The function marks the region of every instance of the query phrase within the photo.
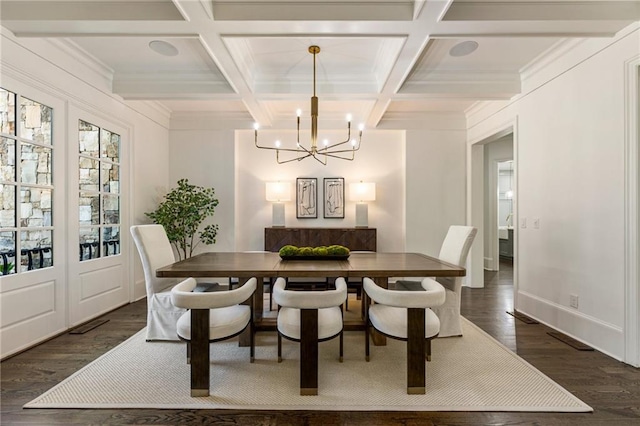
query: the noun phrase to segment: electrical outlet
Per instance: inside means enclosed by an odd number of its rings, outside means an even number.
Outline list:
[[[575,308],[577,309],[579,305],[579,299],[578,295],[574,294],[570,294],[570,298],[569,303],[570,303],[570,307]]]
[[[523,230],[524,229],[527,227],[527,222],[526,218],[521,218],[520,221],[520,226]]]
[[[540,220],[539,218],[535,218],[534,220],[533,218],[533,225],[534,229],[539,229],[540,227]]]

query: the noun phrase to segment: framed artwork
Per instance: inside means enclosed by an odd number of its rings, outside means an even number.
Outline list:
[[[296,217],[300,219],[311,218],[317,218],[317,178],[296,178]]]
[[[344,197],[345,193],[344,182],[344,178],[324,178],[324,189],[323,193],[324,199],[324,218],[344,218]]]

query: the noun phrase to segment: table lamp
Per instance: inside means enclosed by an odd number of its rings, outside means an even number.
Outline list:
[[[272,227],[285,227],[285,216],[284,201],[291,201],[291,184],[288,182],[281,182],[266,182],[266,200],[273,202],[272,209]]]
[[[350,197],[351,201],[356,201],[356,228],[368,228],[368,206],[367,201],[375,201],[376,196],[375,191],[375,183],[369,182],[350,183]]]

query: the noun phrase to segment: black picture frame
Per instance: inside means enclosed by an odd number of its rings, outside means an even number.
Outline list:
[[[339,177],[323,178],[323,196],[324,218],[329,219],[344,219],[345,215],[345,193],[344,178]]]
[[[299,219],[313,219],[317,218],[318,211],[317,204],[317,178],[300,177],[296,179],[296,217]]]

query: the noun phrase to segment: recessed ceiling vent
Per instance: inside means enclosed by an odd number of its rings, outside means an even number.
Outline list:
[[[149,47],[154,51],[159,54],[165,56],[177,56],[179,52],[177,48],[173,45],[167,42],[160,40],[154,40],[149,43]]]
[[[464,41],[453,46],[449,51],[450,56],[455,57],[459,57],[466,56],[474,52],[479,46],[477,42],[473,41]]]

